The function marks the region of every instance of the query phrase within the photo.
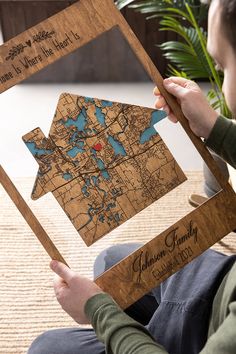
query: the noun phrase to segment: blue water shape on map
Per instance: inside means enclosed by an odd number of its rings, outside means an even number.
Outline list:
[[[82,188],[82,193],[83,193],[85,197],[89,197],[90,194],[88,190],[91,185],[90,177],[89,177],[85,179],[85,184]]]
[[[116,207],[116,203],[112,202],[114,203],[109,203],[106,208],[106,211],[110,211],[111,209]]]
[[[101,173],[104,178],[104,179],[109,180],[110,178],[110,176],[105,168],[105,165],[103,161],[99,158],[96,159],[96,160],[98,167],[101,172]]]
[[[105,100],[101,100],[102,107],[111,107],[113,104],[113,102]]]
[[[70,143],[74,142],[78,137],[78,133],[76,132],[74,132],[71,137],[70,136],[69,143]]]
[[[99,177],[97,176],[91,176],[91,178],[92,182],[91,184],[90,177],[86,179],[85,184],[85,186],[83,186],[83,194],[85,195],[86,192],[89,193],[88,189],[90,188],[88,187],[92,187],[92,183],[93,183],[96,188],[101,192],[102,192],[104,197],[107,197],[107,192],[99,186]],[[107,173],[106,175],[106,171],[101,171],[105,173],[105,177],[104,176],[103,174],[102,174],[104,178],[110,176]],[[88,196],[87,194],[86,196]]]
[[[105,118],[105,114],[103,113],[101,108],[96,106],[96,110],[95,114],[98,121],[102,126],[106,127]]]
[[[85,184],[82,188],[82,193],[83,191],[84,196],[89,197],[90,193],[89,192],[89,188],[92,187],[92,183],[93,183],[95,187],[99,190],[104,193],[104,197],[106,197],[107,193],[107,192],[100,188],[99,185],[99,177],[97,176],[91,176],[85,179]],[[88,208],[87,214],[88,218],[87,222],[78,229],[78,231],[82,230],[85,227],[89,224],[90,224],[93,219],[94,215],[100,214],[99,213],[100,211],[104,209],[104,202],[102,202],[100,206],[96,208],[90,204],[88,204],[89,210]],[[103,222],[105,221],[105,217],[104,220],[99,216],[101,222]],[[102,198],[103,200],[105,199],[103,198]]]
[[[95,209],[89,204],[90,209],[89,207],[88,212],[88,216],[89,218],[87,222],[78,229],[78,232],[88,225],[93,219],[93,218],[92,214]]]
[[[107,192],[101,188],[100,189],[99,182],[99,177],[97,176],[91,176],[92,181],[95,187],[104,194],[105,198],[107,196]],[[91,181],[90,184],[91,186]]]
[[[71,180],[73,177],[70,173],[64,173],[63,176],[63,178],[67,181]]]
[[[49,155],[53,153],[53,150],[42,149],[38,148],[37,147],[35,142],[27,142],[25,143],[28,148],[33,155],[33,156],[38,157],[44,155]]]
[[[93,98],[89,97],[85,97],[85,102],[87,103],[92,102],[90,103],[95,103]]]
[[[98,220],[103,223],[105,222],[105,216],[102,214],[100,214]]]
[[[87,205],[89,206],[88,213],[89,220],[83,225],[78,229],[78,231],[82,230],[85,227],[93,220],[93,216],[92,214],[96,215],[104,208],[104,204],[103,204],[98,208],[94,208],[91,204]]]
[[[75,158],[76,157],[78,153],[82,153],[85,152],[84,147],[83,149],[84,145],[84,142],[81,141],[79,142],[78,143],[79,146],[75,146],[67,152],[67,155],[73,158]]]
[[[107,139],[109,143],[110,143],[114,150],[115,155],[127,156],[127,154],[121,142],[120,142],[110,135],[109,135]]]
[[[85,142],[80,140],[81,141],[77,141],[77,143],[76,143],[81,150],[81,152],[86,152],[86,150],[84,148]]]
[[[88,187],[87,186],[83,186],[85,187],[82,187],[82,193],[83,193],[85,197],[89,197],[89,195],[90,195],[88,191]]]
[[[91,151],[90,149],[93,158],[94,158],[100,171],[101,171],[101,175],[102,175],[104,179],[109,180],[110,180],[110,176],[106,169],[105,170],[105,165],[103,161],[99,158],[97,156],[97,151],[95,149],[91,148]],[[95,183],[94,184],[97,186]]]
[[[89,186],[91,185],[90,178],[87,178],[85,181],[86,185]]]
[[[96,176],[91,176],[91,178],[94,184],[94,186],[97,186],[98,182],[98,177]]]
[[[165,112],[160,110],[157,110],[152,112],[150,126],[146,129],[143,132],[140,137],[140,143],[143,144],[146,142],[147,142],[154,136],[158,134],[158,133],[154,127],[154,125],[163,119],[167,116]]]
[[[67,127],[75,126],[79,132],[83,132],[87,124],[87,112],[85,108],[83,107],[81,111],[78,115],[76,119],[77,120],[71,119],[73,118],[68,118],[66,122],[62,120],[61,119],[61,123],[65,125]]]
[[[92,156],[92,157],[96,159],[97,157],[97,151],[93,148],[90,149]]]

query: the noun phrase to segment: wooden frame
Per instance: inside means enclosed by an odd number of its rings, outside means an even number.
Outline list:
[[[126,104],[66,93],[61,93],[47,139],[39,127],[23,136],[23,140],[30,152],[39,164],[39,168],[32,192],[32,199],[38,199],[50,191],[88,247],[131,218],[187,179],[159,134],[153,125],[166,117],[166,113],[162,111],[144,107]]]
[[[90,43],[81,50],[75,52],[58,62],[44,70],[29,78],[27,82],[31,83],[35,82],[39,83],[68,82],[124,82],[134,82],[147,81],[147,74],[139,63],[134,63],[133,56],[126,52],[131,50],[125,42],[122,36],[110,31],[96,40],[96,43]],[[69,6],[78,0],[45,0],[47,1],[36,0],[24,1],[20,0],[0,0],[0,20],[2,27],[2,35],[5,42],[40,22]],[[157,29],[159,25],[156,19],[146,21],[145,16],[127,7],[122,10],[122,14],[126,19],[159,70],[164,73],[166,71],[167,61],[165,57],[160,55],[162,50],[153,43],[161,44],[164,41],[177,39],[177,35],[171,32],[158,32]],[[115,54],[110,44],[116,42],[116,47]],[[98,63],[97,58],[102,56],[102,60]],[[94,66],[95,62],[97,70],[91,70]],[[82,69],[76,70],[82,67]]]
[[[41,225],[38,220],[29,207],[14,185],[1,165],[0,166],[0,182],[5,190],[12,200],[24,218],[25,220],[39,240],[49,255],[52,259],[56,259],[62,263],[67,264],[63,257],[59,252],[54,244],[49,237],[46,232]]]
[[[82,46],[107,31],[117,26],[128,42],[148,74],[165,98],[186,132],[218,182],[222,189],[219,193],[135,252],[98,278],[96,282],[103,290],[111,294],[116,301],[124,308],[128,306],[172,274],[181,268],[231,231],[236,228],[236,197],[231,187],[222,175],[213,159],[201,140],[193,134],[176,100],[164,90],[162,77],[122,16],[116,8],[112,0],[81,0],[71,6],[28,30],[4,44],[0,48],[0,92],[3,92],[63,56]],[[45,241],[39,237],[46,248]]]

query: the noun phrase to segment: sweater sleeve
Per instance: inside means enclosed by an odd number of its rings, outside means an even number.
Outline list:
[[[235,283],[236,275],[236,262],[235,262],[229,273],[225,277],[221,283],[220,287],[219,287],[213,302],[211,319],[210,322],[208,336],[208,340],[205,346],[202,350],[200,354],[223,354],[236,354],[236,337],[235,333],[236,325],[236,281]]]
[[[236,325],[236,302],[232,302],[229,306],[229,313],[224,321],[217,330],[208,340],[205,346],[199,354],[223,354],[221,353],[228,354],[235,354],[236,342],[236,337],[235,333]]]
[[[142,325],[131,318],[123,312],[108,294],[98,294],[89,299],[86,304],[85,309],[86,314],[90,320],[93,327],[99,340],[105,344],[106,348],[106,353],[111,354],[168,354],[163,347],[155,343],[148,331]]]
[[[219,155],[227,162],[235,168],[236,168],[236,123],[234,120],[225,118],[226,117],[219,116],[208,138],[205,143],[210,148]]]

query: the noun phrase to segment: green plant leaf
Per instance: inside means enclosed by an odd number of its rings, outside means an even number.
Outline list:
[[[128,5],[133,2],[135,1],[133,0],[119,0],[121,1],[116,1],[115,3],[119,10],[120,10]]]
[[[208,8],[198,0],[151,0],[145,1],[117,0],[116,4],[120,8],[127,6],[145,15],[147,19],[160,18],[159,25],[159,31],[170,31],[177,34],[181,40],[165,42],[160,46],[169,62],[168,67],[168,74],[175,75],[192,79],[208,79],[211,83],[212,87],[208,94],[209,101],[215,109],[220,109],[223,114],[230,117],[230,114],[223,95],[221,87],[223,77],[216,70],[212,59],[206,50],[207,36],[206,32],[201,27],[202,21],[206,20]]]
[[[139,12],[146,14],[154,13],[155,15],[159,12],[165,10],[168,12],[174,12],[179,13],[179,15],[183,17],[188,16],[188,12],[186,12],[186,0],[152,0],[146,1],[124,0],[116,0],[116,4],[119,9],[121,9],[127,6],[134,9]],[[204,21],[207,16],[207,6],[201,4],[199,0],[188,0],[188,3],[191,8],[194,15],[198,22]]]

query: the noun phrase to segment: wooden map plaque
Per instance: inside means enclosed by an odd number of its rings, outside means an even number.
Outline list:
[[[71,6],[19,35],[0,46],[0,93],[4,91],[25,79],[65,55],[93,40],[103,33],[111,30],[116,27],[123,35],[152,80],[157,86],[193,143],[220,185],[222,190],[213,197],[132,254],[96,279],[96,283],[105,291],[111,294],[121,307],[127,307],[160,283],[222,238],[228,233],[236,228],[236,196],[228,182],[222,175],[218,167],[201,140],[192,133],[187,120],[184,116],[178,103],[163,87],[163,80],[157,69],[145,51],[120,12],[116,9],[113,0],[81,0]],[[37,229],[33,230],[52,258],[52,253],[47,244]],[[20,207],[16,199],[16,206]],[[44,136],[38,131],[39,135]]]
[[[40,167],[32,196],[36,199],[51,191],[78,231],[84,241],[88,246],[133,216],[187,179],[174,159],[167,147],[153,126],[166,116],[165,112],[137,106],[78,96],[65,93],[61,95],[53,122],[47,139],[39,128],[34,130],[23,137],[27,146],[38,162]]]
[[[30,227],[43,246],[45,250],[52,259],[56,259],[61,262],[67,265],[66,261],[64,259],[38,220],[17,189],[1,165],[0,166],[0,182],[7,193]]]

